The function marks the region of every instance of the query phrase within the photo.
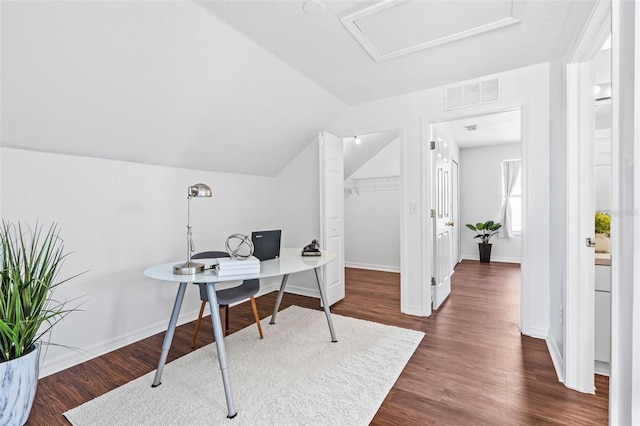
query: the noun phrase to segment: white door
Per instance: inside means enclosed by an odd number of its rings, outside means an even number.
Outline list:
[[[438,137],[436,129],[432,126],[432,155],[432,201],[433,243],[433,264],[432,301],[433,309],[437,310],[450,294],[451,290],[451,277],[453,273],[452,252],[452,238],[451,206],[450,163],[449,146],[447,142]]]
[[[566,331],[564,355],[565,361],[565,386],[584,392],[594,392],[594,342],[595,324],[594,320],[595,288],[594,248],[590,246],[594,238],[594,185],[595,103],[593,93],[594,79],[593,60],[567,65],[567,101],[568,107],[566,176],[567,180],[567,280],[564,311],[562,321]]]
[[[453,233],[452,238],[452,269],[460,262],[460,237],[459,214],[459,165],[455,160],[451,160],[451,192],[452,196],[451,201],[451,220]]]
[[[343,140],[335,135],[325,132],[320,132],[319,136],[320,180],[320,203],[321,239],[320,244],[322,249],[334,252],[337,256],[336,260],[323,267],[324,286],[328,304],[331,305],[345,297],[344,270],[344,219],[343,215],[344,189],[344,163]]]

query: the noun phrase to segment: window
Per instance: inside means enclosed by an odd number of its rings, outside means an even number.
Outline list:
[[[511,205],[512,213],[512,230],[515,235],[520,235],[522,230],[522,203],[521,180],[521,172],[518,172],[517,178],[514,189],[509,199]]]
[[[520,159],[515,160],[504,160],[502,163],[502,193],[503,205],[501,213],[501,222],[503,225],[502,235],[506,237],[517,235],[521,235],[522,229],[522,201],[521,174]],[[505,205],[508,198],[511,214],[509,215]]]

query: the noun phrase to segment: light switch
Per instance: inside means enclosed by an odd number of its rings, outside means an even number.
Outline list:
[[[411,202],[409,207],[409,211],[410,215],[417,215],[417,203],[415,202]]]

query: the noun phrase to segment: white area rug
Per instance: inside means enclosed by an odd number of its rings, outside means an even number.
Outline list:
[[[425,333],[332,314],[338,343],[331,343],[326,317],[323,312],[292,306],[278,313],[276,325],[268,325],[270,316],[263,320],[264,340],[259,339],[255,324],[229,336],[225,340],[231,383],[238,415],[232,420],[226,419],[227,411],[215,344],[211,344],[166,365],[160,387],[151,388],[155,371],[65,413],[66,418],[74,425],[205,425],[220,424],[228,426],[253,425],[368,425]]]

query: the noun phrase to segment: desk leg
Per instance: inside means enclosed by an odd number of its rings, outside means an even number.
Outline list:
[[[289,274],[285,274],[283,277],[278,295],[275,303],[274,308],[270,322],[270,324],[275,324],[275,321],[276,317],[284,292],[288,278]]]
[[[158,387],[161,383],[161,378],[163,370],[172,341],[178,317],[183,300],[187,283],[182,281],[179,286],[169,324],[163,341],[161,354],[152,387]]]
[[[233,418],[237,415],[237,411],[235,410],[233,397],[227,367],[226,352],[224,344],[224,334],[222,328],[217,298],[213,283],[206,283],[206,290],[211,312],[211,316],[214,334],[222,377],[225,394],[228,410],[228,418]]]
[[[319,277],[318,268],[315,268],[314,270],[321,298],[322,303],[324,310],[328,323],[331,336],[332,342],[337,342],[334,329],[332,322],[330,309],[326,298],[322,284]]]

